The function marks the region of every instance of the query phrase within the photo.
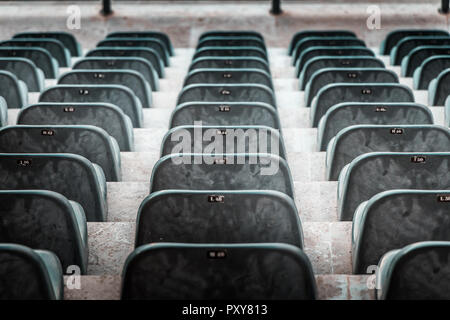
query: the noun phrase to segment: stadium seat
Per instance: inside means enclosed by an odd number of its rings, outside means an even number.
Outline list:
[[[154,38],[124,38],[118,37],[120,38],[107,38],[98,42],[97,47],[135,47],[140,48],[138,47],[143,47],[155,50],[159,58],[163,63],[166,67],[170,65],[168,52],[166,52],[164,44],[161,40]]]
[[[297,42],[293,51],[291,61],[293,66],[295,66],[297,60],[306,49],[314,47],[321,47],[325,46],[334,47],[347,47],[351,46],[356,47],[366,47],[365,42],[352,36],[348,37],[325,37],[319,36],[317,37],[307,37]]]
[[[158,160],[153,169],[150,181],[150,193],[157,191],[172,189],[195,190],[272,190],[283,192],[294,199],[294,192],[292,180],[287,162],[283,159],[275,155],[265,154],[229,154],[215,155],[187,153],[179,154],[172,153]]]
[[[142,127],[142,107],[140,101],[129,88],[121,85],[60,85],[48,88],[42,92],[39,98],[39,102],[88,102],[109,103],[119,106],[126,115],[130,117],[134,127],[138,128]]]
[[[59,67],[57,62],[50,54],[47,50],[41,48],[33,47],[4,47],[0,46],[0,57],[9,58],[16,58],[16,57],[29,59],[29,60],[33,61],[36,66],[44,72],[45,78],[56,79],[58,75]]]
[[[444,121],[446,126],[450,127],[450,99],[447,97],[445,104],[445,119]]]
[[[362,56],[366,57],[368,56],[375,57],[374,53],[371,49],[364,47],[337,47],[322,46],[318,47],[312,47],[307,49],[302,52],[300,56],[297,60],[295,66],[295,74],[298,78],[302,72],[305,65],[312,59],[317,57],[334,56],[341,57],[346,57],[353,56],[358,57]]]
[[[26,84],[22,81],[17,79],[17,78],[12,72],[0,70],[0,94],[5,100],[8,108],[21,108],[28,103],[28,93]]]
[[[130,89],[140,101],[143,107],[148,108],[152,105],[152,94],[151,89],[148,83],[139,72],[131,70],[106,70],[98,69],[96,70],[72,70],[60,76],[57,83],[61,85],[76,84],[85,85],[83,84],[96,85],[124,85]]]
[[[196,48],[197,50],[203,47],[213,47],[217,46],[221,47],[225,47],[229,46],[234,47],[244,46],[251,47],[259,47],[265,51],[266,49],[263,39],[262,41],[259,37],[249,36],[233,36],[235,37],[227,36],[216,36],[212,37],[206,37],[199,40]]]
[[[196,148],[200,149],[192,152],[205,153],[268,153],[277,155],[286,160],[286,153],[282,137],[277,129],[265,126],[206,126],[202,124],[197,126],[193,125],[180,126],[170,129],[163,138],[161,145],[161,157],[173,153],[179,153],[190,152]],[[178,145],[187,143],[188,151],[179,150]]]
[[[1,42],[0,46],[15,47],[37,47],[45,49],[50,53],[52,57],[56,59],[60,67],[70,67],[71,63],[71,58],[70,51],[64,47],[64,45],[58,40],[47,38],[38,39],[34,38],[17,38]]]
[[[41,250],[47,250],[55,253],[58,257],[64,270],[73,265],[78,266],[82,274],[86,274],[88,261],[88,240],[86,218],[83,208],[76,202],[70,201],[59,193],[43,190],[9,190],[0,192],[0,218],[2,229],[0,236],[0,243],[14,243]]]
[[[450,55],[440,56],[442,55],[433,56],[428,58],[424,60],[421,66],[415,70],[413,79],[414,89],[419,90],[427,90],[430,82],[434,79],[438,77],[441,72],[442,71],[450,68]]]
[[[182,125],[194,125],[194,121],[202,121],[202,125],[262,125],[272,127],[279,130],[281,127],[278,115],[276,109],[269,104],[257,102],[227,102],[226,104],[218,102],[202,102],[198,101],[184,103],[176,107],[171,116],[169,127],[171,128]]]
[[[278,243],[258,244],[200,244],[160,243],[141,246],[132,252],[125,263],[122,280],[122,288],[121,299],[126,300],[149,300],[182,299],[195,300],[199,299],[216,300],[248,300],[252,299],[267,300],[311,300],[316,298],[316,286],[312,267],[306,254],[299,248],[291,245]]]
[[[450,45],[450,35],[444,36],[416,36],[406,37],[399,41],[397,45],[391,50],[390,57],[390,63],[397,66],[402,63],[402,59],[408,55],[414,48],[421,46],[430,45],[439,46],[446,45]]]
[[[118,144],[121,151],[134,151],[134,139],[132,123],[129,117],[117,106],[107,103],[38,103],[22,108],[19,113],[17,119],[17,124],[32,125],[90,125],[99,127],[106,131],[110,136],[114,137]]]
[[[265,71],[270,74],[270,68],[266,60],[258,57],[204,57],[193,60],[189,68],[189,72],[196,69],[204,69],[211,68],[215,69],[222,68],[231,68],[238,69],[242,68],[246,69],[247,68],[260,69]]]
[[[345,102],[336,104],[329,109],[321,119],[318,126],[318,141],[319,151],[325,151],[330,140],[341,130],[349,126],[362,124],[395,125],[433,124],[434,122],[432,113],[428,107],[424,105],[413,103],[367,103]]]
[[[414,153],[376,152],[374,153],[367,153],[356,158],[349,164],[344,167],[339,176],[338,191],[338,208],[339,216],[341,221],[352,221],[356,208],[363,202],[380,192],[388,190],[401,189],[441,190],[450,189],[450,153]]]
[[[0,286],[0,300],[63,300],[64,293],[63,292],[64,286],[63,273],[61,265],[59,260],[55,254],[49,251],[39,250],[33,250],[27,247],[21,245],[5,243],[0,243],[0,277],[2,280],[2,286]]]
[[[450,242],[446,241],[426,241],[412,244],[400,249],[391,251],[385,254],[380,262],[376,280],[376,295],[378,300],[450,300],[449,286],[450,266]]]
[[[421,65],[424,61],[433,56],[442,55],[450,55],[450,46],[441,45],[443,46],[420,46],[413,49],[410,52],[401,62],[401,77],[413,77],[414,73]]]
[[[437,77],[430,82],[428,89],[428,102],[430,106],[444,106],[445,102],[447,98],[450,94],[450,84],[448,83],[450,78],[450,69],[444,69]]]
[[[22,81],[27,85],[28,91],[33,92],[39,92],[43,90],[44,86],[44,75],[42,70],[38,69],[35,64],[31,60],[24,58],[0,58],[0,70],[8,71],[14,74],[18,79]]]
[[[6,100],[2,97],[0,95],[0,127],[5,126],[8,124],[8,113]]]
[[[157,31],[120,31],[116,32],[113,32],[108,34],[106,38],[117,38],[121,37],[130,38],[155,38],[160,40],[164,43],[165,47],[165,49],[170,56],[174,56],[174,50],[170,39],[167,34]]]
[[[389,251],[400,248],[415,242],[424,241],[450,241],[450,220],[448,219],[450,190],[435,191],[417,190],[392,190],[380,193],[360,205],[357,209],[353,220],[352,239],[353,273],[358,274],[365,274],[370,266],[377,265],[383,255]]]
[[[346,30],[304,30],[306,31],[301,31],[294,34],[289,45],[288,51],[288,55],[292,55],[292,54],[297,43],[305,38],[314,37],[355,37],[356,39],[356,35],[354,32]]]
[[[77,202],[83,207],[88,222],[105,221],[107,209],[106,204],[106,183],[104,173],[100,167],[81,156],[73,154],[0,154],[0,190],[34,190],[38,189],[54,191],[60,193],[69,199]]]
[[[157,73],[159,78],[164,78],[164,67],[163,63],[159,57],[158,53],[153,49],[145,47],[100,47],[93,49],[86,53],[86,57],[109,57],[107,58],[130,57],[134,58],[138,57],[146,59],[154,68]]]
[[[199,37],[199,41],[207,37],[227,37],[246,36],[250,36],[260,38],[261,40],[265,40],[264,39],[260,32],[248,30],[210,30],[212,31],[207,31],[202,33]]]
[[[312,126],[316,128],[320,119],[333,105],[342,102],[414,102],[414,96],[412,90],[407,86],[399,84],[384,84],[376,83],[358,84],[352,83],[342,84],[336,83],[338,84],[330,84],[320,89],[312,103],[310,117]]]
[[[372,152],[450,152],[450,130],[446,127],[434,125],[356,125],[341,130],[330,142],[327,149],[327,159],[326,164],[328,180],[337,180],[342,169],[346,165],[361,154]]]
[[[98,164],[102,169],[105,175],[107,181],[121,181],[121,172],[120,151],[116,141],[105,131],[99,127],[83,125],[18,125],[16,126],[8,126],[0,129],[0,153],[71,153],[80,155],[86,158],[93,163]]]
[[[136,247],[146,244],[160,242],[197,243],[287,243],[303,249],[303,238],[301,224],[294,200],[282,193],[274,191],[209,191],[185,190],[167,190],[153,193],[145,198],[140,206],[137,218]]]
[[[231,84],[252,83],[265,85],[273,90],[273,86],[270,74],[263,70],[259,69],[237,69],[233,68],[227,69],[223,68],[213,69],[196,69],[189,72],[184,81],[184,86],[195,84],[204,84],[209,83],[224,84],[226,83]]]
[[[64,45],[70,52],[72,56],[77,57],[82,56],[82,52],[81,47],[74,37],[72,33],[66,32],[31,32],[27,31],[29,32],[25,32],[19,33],[14,35],[13,38],[53,38],[61,41]]]
[[[398,83],[399,81],[397,74],[394,71],[383,68],[326,68],[317,71],[311,76],[310,80],[307,84],[305,90],[305,105],[309,107],[313,99],[317,94],[321,88],[329,84],[338,83]]]
[[[72,68],[74,70],[80,69],[85,70],[101,69],[114,70],[133,70],[139,72],[150,85],[152,91],[159,91],[159,80],[158,75],[156,71],[153,67],[146,59],[137,57],[88,57],[80,60],[75,63]]]
[[[314,73],[322,69],[329,68],[383,68],[385,67],[384,63],[380,60],[376,58],[369,56],[319,56],[309,60],[305,65],[299,77],[300,90],[304,90],[307,84]]]
[[[398,42],[404,38],[414,36],[447,36],[449,35],[448,31],[444,30],[434,29],[398,29],[390,32],[382,42],[380,48],[380,55],[390,55],[391,51],[398,43]]]
[[[190,85],[183,88],[178,96],[177,105],[187,102],[194,102],[198,101],[207,102],[261,102],[269,104],[276,108],[276,100],[273,92],[269,87],[258,84],[193,84],[195,85]]]
[[[201,57],[258,57],[267,61],[267,57],[266,53],[263,49],[256,47],[246,47],[242,46],[236,47],[219,47],[203,47],[197,50],[193,56],[193,60],[197,59]]]

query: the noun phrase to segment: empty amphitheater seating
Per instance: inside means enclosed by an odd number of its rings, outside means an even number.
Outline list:
[[[310,117],[312,126],[317,127],[320,119],[332,106],[343,101],[356,102],[414,102],[414,96],[412,90],[407,86],[400,84],[366,83],[368,84],[342,83],[343,84],[337,83],[335,84],[330,84],[320,89],[312,103]]]
[[[169,126],[171,128],[183,125],[193,125],[197,121],[202,121],[202,125],[260,125],[272,127],[276,129],[281,128],[278,114],[275,108],[267,103],[255,102],[228,102],[224,103],[216,102],[198,102],[188,102],[178,105],[172,113]]]
[[[88,259],[88,247],[86,217],[83,208],[77,203],[69,200],[59,193],[43,190],[9,190],[0,192],[0,218],[2,229],[0,236],[0,243],[14,243],[41,250],[47,250],[55,253],[59,259],[64,271],[70,266],[78,266],[82,274],[86,274]]]
[[[448,218],[450,190],[442,190],[428,191],[422,190],[390,190],[378,194],[361,204],[357,209],[353,221],[352,240],[353,272],[357,274],[365,274],[370,266],[377,265],[384,254],[391,251],[419,241],[450,241],[450,222]]]
[[[120,31],[109,33],[106,38],[119,38],[123,37],[128,38],[155,38],[160,40],[164,43],[165,49],[168,53],[170,56],[174,56],[174,50],[170,39],[167,34],[166,34],[162,32],[156,31],[152,30],[154,31]]]
[[[184,86],[195,84],[217,83],[226,84],[235,84],[252,83],[265,85],[273,90],[273,86],[270,74],[263,70],[259,69],[234,69],[236,68],[230,69],[226,68],[220,69],[211,69],[196,69],[189,72],[184,81]]]
[[[349,164],[344,167],[339,176],[338,195],[338,212],[341,221],[352,221],[356,208],[363,202],[380,192],[393,189],[408,189],[441,190],[449,189],[450,185],[450,172],[449,168],[450,158],[450,153],[422,153],[406,152],[402,153],[388,152],[376,152],[364,154],[358,157]]]
[[[217,69],[221,68],[228,69],[226,68],[241,69],[260,69],[265,71],[270,74],[270,68],[267,61],[261,58],[257,57],[201,57],[201,58],[194,59],[189,67],[189,71],[197,69]]]
[[[430,106],[444,106],[445,102],[447,98],[450,94],[450,87],[449,83],[450,75],[450,69],[444,69],[437,77],[430,82],[428,89],[428,102]]]
[[[8,124],[8,113],[6,100],[2,97],[0,95],[0,127],[5,126]]]
[[[379,264],[379,269],[376,280],[377,288],[376,294],[378,299],[383,300],[448,300],[450,297],[448,287],[448,281],[450,273],[450,242],[446,241],[426,241],[412,244],[400,249],[391,251],[385,254]]]
[[[87,84],[92,85],[96,84],[101,85],[123,85],[129,88],[135,95],[139,99],[142,106],[148,109],[152,104],[152,94],[151,89],[148,83],[139,72],[131,70],[73,70],[75,71],[70,71],[60,76],[58,80],[58,84],[81,84],[79,85]]]
[[[411,50],[409,54],[402,60],[401,69],[401,76],[406,77],[413,77],[414,73],[421,65],[427,59],[436,55],[450,55],[450,45],[443,45],[441,46],[419,46]]]
[[[0,243],[0,278],[2,281],[0,288],[0,300],[62,300],[64,295],[63,290],[63,278],[61,265],[56,255],[49,251],[41,250],[34,250],[21,245]]]
[[[237,47],[241,46],[254,47],[258,47],[266,51],[265,43],[258,37],[248,36],[209,36],[199,40],[198,42],[197,49],[205,47],[213,47],[217,46],[222,47]]]
[[[77,57],[82,56],[82,52],[80,44],[77,41],[73,34],[66,32],[56,31],[58,32],[52,32],[46,31],[48,32],[24,32],[15,34],[12,38],[53,38],[61,41],[64,45],[70,52],[72,56]]]
[[[125,300],[146,299],[185,299],[194,300],[198,299],[219,300],[227,299],[242,300],[256,299],[269,300],[300,300],[316,298],[316,285],[311,265],[307,257],[301,249],[291,245],[278,243],[264,244],[196,244],[163,243],[140,246],[127,259],[124,268],[121,298]]]
[[[415,103],[373,103],[367,102],[363,103],[351,102],[343,102],[335,105],[330,108],[321,119],[318,126],[318,145],[319,151],[325,151],[330,140],[335,136],[343,129],[349,126],[363,124],[386,125],[406,125],[423,124],[425,125],[434,123],[433,116],[429,108],[423,105]]]
[[[21,108],[28,103],[28,92],[26,84],[20,80],[12,73],[8,71],[4,71],[0,70],[0,94],[5,100],[7,104],[8,108]]]
[[[385,55],[389,55],[394,47],[398,44],[398,42],[407,37],[414,36],[447,36],[449,35],[448,31],[439,29],[398,29],[392,31],[388,33],[386,37],[381,43],[380,50],[380,54]]]
[[[134,137],[132,124],[130,118],[118,107],[112,104],[106,103],[62,103],[56,102],[54,103],[40,103],[27,106],[20,110],[17,119],[17,124],[36,125],[90,125],[99,127],[106,131],[110,136],[114,137],[118,144],[121,151],[134,151]]]
[[[12,73],[20,80],[24,82],[27,86],[28,91],[33,92],[39,92],[43,90],[44,86],[44,75],[42,70],[38,69],[32,60],[24,58],[0,58],[0,70],[4,71],[8,71]]]
[[[354,32],[347,30],[307,30],[303,31],[300,31],[294,34],[289,45],[288,51],[288,55],[292,55],[293,52],[297,43],[306,38],[315,37],[355,37],[356,39],[356,35]]]
[[[396,152],[450,152],[450,130],[444,127],[435,125],[354,125],[341,130],[330,142],[327,149],[327,179],[336,181],[342,168],[358,156],[366,153],[383,151]]]
[[[439,55],[430,57],[423,61],[422,65],[414,71],[414,89],[419,90],[427,90],[429,85],[432,80],[438,77],[442,70],[450,68],[450,55],[442,56]]]
[[[159,242],[198,243],[285,243],[303,248],[303,241],[301,223],[293,200],[284,194],[276,191],[231,191],[165,190],[159,192],[155,192],[145,198],[139,209],[137,220],[136,247],[146,244]]]
[[[39,98],[39,102],[86,102],[111,103],[121,108],[126,115],[130,117],[134,127],[138,128],[142,126],[142,106],[139,100],[129,88],[122,85],[58,85],[53,87],[48,88],[42,92]]]
[[[419,46],[430,45],[450,45],[450,36],[446,35],[447,36],[416,36],[406,37],[399,41],[395,47],[391,51],[390,56],[392,65],[401,65],[402,59],[409,54],[411,50]]]
[[[98,127],[83,125],[20,125],[16,126],[10,126],[0,129],[0,153],[69,153],[78,154],[99,165],[102,169],[105,175],[107,181],[121,181],[121,174],[120,151],[115,139],[108,135],[106,131]]]
[[[202,57],[215,57],[219,56],[240,57],[258,57],[267,60],[267,56],[265,51],[258,47],[246,47],[242,46],[232,47],[226,47],[228,46],[222,47],[217,46],[213,47],[203,47],[197,50],[193,56],[193,60]]]
[[[47,50],[41,48],[35,47],[4,47],[0,46],[0,57],[9,58],[19,57],[29,59],[34,62],[34,64],[44,72],[45,78],[53,79],[57,78],[58,74],[58,65],[57,61],[53,58]]]
[[[86,215],[87,221],[105,221],[107,208],[106,205],[106,183],[104,173],[100,167],[81,156],[73,154],[25,154],[0,154],[0,186],[1,190],[36,190],[41,189],[54,191],[60,193],[70,200],[78,202],[83,208]]]

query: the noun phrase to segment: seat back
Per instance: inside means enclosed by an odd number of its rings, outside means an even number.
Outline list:
[[[305,38],[312,37],[355,37],[356,39],[356,35],[354,32],[347,30],[304,30],[306,31],[302,31],[295,33],[290,42],[288,50],[288,55],[292,55],[294,48],[297,43]]]
[[[32,32],[28,31],[26,32],[14,34],[13,38],[52,38],[61,41],[64,45],[70,52],[72,56],[77,57],[82,56],[82,52],[81,47],[72,33],[66,32]]]
[[[193,60],[189,68],[189,72],[196,69],[217,69],[222,68],[226,69],[228,68],[239,69],[243,68],[244,69],[250,68],[251,69],[260,69],[265,71],[270,74],[270,68],[266,60],[258,57],[201,57]]]
[[[0,58],[0,70],[8,71],[14,74],[18,79],[23,81],[27,85],[28,91],[33,92],[40,92],[44,87],[44,77],[37,68],[33,61],[26,58]]]
[[[216,56],[224,57],[222,56],[231,57],[258,57],[263,59],[267,61],[267,57],[266,52],[262,49],[258,47],[246,47],[242,46],[234,47],[221,47],[216,46],[212,47],[203,47],[198,49],[193,56],[193,60],[202,57],[218,57]]]
[[[17,57],[24,58],[28,59],[34,62],[34,64],[44,72],[45,78],[56,79],[58,72],[58,64],[56,60],[54,60],[48,51],[44,49],[35,47],[4,47],[0,46],[0,57],[9,58],[13,58]]]
[[[18,79],[12,72],[0,70],[0,94],[6,101],[8,108],[21,108],[28,103],[28,94],[26,86],[23,82],[21,83]]]
[[[128,38],[155,38],[160,40],[164,43],[165,49],[171,57],[172,56],[174,55],[174,50],[170,39],[167,34],[162,32],[156,31],[117,31],[119,32],[114,32],[110,33],[105,37],[108,38],[119,38],[123,37]]]

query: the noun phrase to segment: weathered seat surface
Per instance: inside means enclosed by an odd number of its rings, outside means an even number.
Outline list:
[[[419,90],[427,90],[430,83],[433,79],[437,78],[442,71],[450,68],[450,55],[439,55],[430,57],[423,61],[422,65],[414,71],[414,79],[413,77],[414,85],[414,89]]]
[[[28,91],[33,92],[39,92],[43,90],[44,86],[44,75],[42,70],[38,69],[32,60],[24,58],[0,58],[0,70],[8,71],[14,74],[18,79],[23,81],[27,85]]]
[[[59,67],[57,62],[50,54],[47,50],[41,48],[33,47],[4,47],[0,46],[0,57],[8,58],[12,58],[17,57],[29,59],[34,62],[34,64],[44,72],[45,78],[56,79],[59,71],[58,68]]]
[[[5,100],[7,104],[8,108],[21,108],[28,103],[28,91],[25,83],[18,79],[12,72],[0,70],[0,94]]]
[[[422,46],[419,46],[411,50],[407,56],[402,60],[401,67],[401,77],[413,77],[414,73],[421,65],[425,60],[433,56],[438,55],[450,55],[450,45],[438,45],[440,46],[432,45],[426,45]]]
[[[433,45],[435,46],[450,45],[450,35],[444,36],[416,36],[406,37],[399,41],[395,47],[391,51],[390,56],[391,60],[391,64],[396,66],[400,65],[404,57],[405,57],[415,48],[420,46]]]

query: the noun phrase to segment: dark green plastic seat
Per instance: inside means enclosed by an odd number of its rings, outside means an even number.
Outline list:
[[[416,36],[406,37],[399,41],[397,45],[391,50],[390,57],[390,61],[391,65],[401,65],[403,58],[407,56],[412,50],[420,46],[432,45],[435,46],[450,45],[450,35],[444,36]]]
[[[318,141],[319,151],[325,151],[330,140],[341,130],[349,126],[362,124],[391,125],[396,125],[433,124],[433,116],[430,109],[426,106],[414,103],[368,103],[344,102],[332,106],[321,119],[318,126]]]
[[[450,293],[448,289],[450,282],[450,242],[446,241],[426,241],[414,243],[401,249],[391,251],[385,254],[380,262],[376,280],[377,287],[376,296],[378,300],[450,300]]]
[[[311,76],[310,80],[306,85],[304,98],[306,107],[310,107],[313,99],[317,94],[319,90],[329,84],[338,83],[398,83],[399,81],[397,74],[394,71],[383,68],[325,68],[317,71]]]
[[[354,32],[347,30],[304,30],[306,31],[302,31],[295,33],[290,42],[288,50],[288,55],[292,55],[292,54],[297,43],[305,38],[312,37],[355,37],[356,39],[356,35]]]
[[[248,36],[211,36],[209,37],[205,37],[199,40],[197,47],[197,50],[203,47],[213,47],[217,46],[222,47],[236,47],[243,46],[258,47],[266,51],[266,48],[263,40],[258,37]]]
[[[382,42],[380,48],[380,55],[390,55],[391,51],[398,43],[398,42],[404,38],[412,36],[444,36],[449,35],[448,31],[444,30],[434,29],[397,29],[399,30],[394,30],[388,33],[386,37]]]
[[[35,250],[21,245],[8,243],[0,243],[0,277],[2,285],[0,287],[0,300],[63,300],[64,296],[64,284],[62,267],[59,260],[55,254],[49,251],[39,250]]]
[[[414,73],[421,65],[424,61],[433,56],[442,55],[450,55],[450,46],[443,45],[441,46],[432,46],[426,45],[428,46],[420,46],[413,49],[410,52],[402,61],[401,66],[401,77],[413,77]]]
[[[145,198],[141,204],[137,216],[136,247],[146,244],[160,242],[197,243],[287,243],[303,249],[303,236],[301,224],[294,200],[282,193],[274,191],[227,191],[168,190],[153,193]]]
[[[22,81],[17,78],[12,72],[0,70],[0,94],[5,100],[7,104],[8,108],[21,108],[28,103],[28,92],[26,84]]]
[[[450,69],[445,69],[440,72],[438,76],[430,82],[428,89],[428,102],[430,106],[444,106],[445,102],[447,98],[450,94],[450,85],[449,81],[450,77]]]
[[[297,60],[295,66],[295,76],[299,77],[307,63],[314,58],[323,56],[324,57],[334,56],[343,57],[356,56],[354,57],[365,56],[370,56],[375,57],[374,53],[371,49],[364,47],[337,47],[321,46],[319,47],[311,47],[303,51],[300,56]]]
[[[170,129],[163,138],[161,145],[161,157],[173,153],[182,153],[186,152],[207,153],[211,154],[220,153],[268,153],[277,155],[286,160],[286,153],[283,139],[278,130],[265,126],[205,126],[203,123],[201,126],[191,125],[181,126]],[[189,150],[181,150],[177,147],[181,142],[186,143]]]
[[[204,32],[200,35],[199,40],[202,40],[203,38],[210,37],[215,37],[219,36],[223,37],[224,36],[228,37],[245,36],[250,36],[259,38],[264,41],[262,34],[256,31],[246,30],[211,30],[213,31],[208,31]]]
[[[336,181],[343,167],[360,155],[373,152],[450,152],[450,130],[446,127],[435,125],[354,125],[341,130],[330,142],[327,149],[327,159],[326,163],[327,179]]]
[[[450,55],[438,55],[436,56],[432,56],[424,60],[421,66],[415,70],[413,79],[414,89],[417,90],[427,90],[430,83],[433,79],[437,78],[442,71],[450,68]]]
[[[312,300],[316,298],[316,288],[314,274],[308,258],[302,250],[295,246],[278,243],[250,244],[199,244],[161,243],[141,246],[132,252],[125,263],[122,276],[122,286],[121,299],[126,300],[205,300],[255,300]]]
[[[126,57],[133,58],[138,57],[145,59],[153,66],[157,73],[159,78],[164,78],[164,67],[163,63],[159,57],[157,52],[153,49],[148,48],[144,47],[99,47],[94,49],[93,49],[86,53],[86,57],[104,57],[113,58]]]
[[[0,46],[0,57],[7,58],[25,58],[33,61],[36,66],[44,72],[45,78],[54,79],[58,76],[59,68],[57,61],[53,58],[47,50],[41,48],[33,47],[4,47]]]
[[[17,119],[17,124],[36,125],[90,125],[99,127],[106,131],[110,136],[114,137],[118,144],[121,151],[134,151],[134,139],[132,123],[129,117],[117,106],[107,103],[38,103],[26,107],[20,110]]]
[[[275,155],[267,154],[218,154],[214,155],[191,153],[183,153],[177,154],[173,153],[160,159],[154,166],[150,182],[150,193],[157,191],[172,189],[195,190],[273,190],[285,193],[292,198],[294,198],[294,192],[292,180],[287,162],[283,159]]]
[[[349,83],[345,84],[329,84],[322,88],[317,94],[312,104],[310,116],[312,126],[317,128],[320,118],[334,105],[343,102],[381,102],[385,103],[396,102],[414,102],[414,96],[412,90],[407,86],[400,84],[392,84],[370,83],[362,84]]]
[[[57,83],[62,85],[67,84],[88,84],[95,85],[93,84],[104,85],[122,85],[128,87],[140,101],[143,107],[148,108],[152,106],[152,94],[151,89],[148,83],[139,72],[132,70],[109,70],[96,69],[92,70],[72,70],[60,76]]]
[[[84,125],[16,125],[14,126],[8,126],[0,129],[0,153],[71,153],[80,155],[86,158],[93,163],[98,164],[102,169],[105,175],[107,181],[121,181],[121,172],[120,151],[116,141],[105,131],[99,127]]]
[[[0,96],[0,127],[2,126],[6,126],[8,123],[8,109],[6,101],[3,97]]]
[[[365,43],[364,41],[351,36],[349,37],[325,37],[320,36],[316,37],[307,37],[297,42],[294,48],[291,61],[294,67],[297,60],[306,49],[313,47],[321,47],[325,46],[334,47],[347,47],[351,46],[358,47],[366,47]]]
[[[322,69],[329,68],[383,68],[385,67],[384,63],[380,60],[376,58],[369,56],[319,56],[309,60],[305,65],[300,75],[299,86],[300,90],[304,90],[307,84],[314,73]]]
[[[214,69],[223,68],[231,68],[238,69],[242,68],[244,69],[248,68],[259,69],[263,70],[270,74],[270,68],[266,60],[258,57],[201,57],[193,60],[189,68],[189,72],[190,71],[197,69],[216,68]]]
[[[166,67],[170,65],[169,58],[169,54],[166,52],[164,44],[162,41],[156,38],[124,38],[118,37],[120,38],[107,38],[98,42],[97,47],[143,47],[155,50],[159,58],[163,63]]]
[[[259,102],[266,103],[276,108],[276,102],[274,92],[269,87],[258,84],[196,84],[184,87],[180,93],[177,100],[177,105],[187,102],[194,102],[198,101],[207,102]]]
[[[270,74],[263,70],[259,69],[243,69],[227,68],[211,69],[196,69],[189,72],[186,77],[183,86],[194,84],[217,83],[215,84],[253,83],[265,85],[273,90],[273,85]]]
[[[104,174],[100,166],[91,162],[82,156],[73,154],[25,154],[0,154],[0,190],[34,190],[38,189],[54,191],[60,193],[69,199],[77,202],[83,207],[88,222],[100,222],[106,220],[107,207],[106,200],[106,182]]]
[[[134,127],[138,128],[142,127],[143,118],[142,111],[142,107],[140,101],[129,88],[121,85],[58,85],[44,90],[39,97],[39,102],[83,102],[110,103],[115,105],[122,109],[125,114],[130,117]]]
[[[160,40],[164,43],[165,47],[165,49],[168,53],[170,56],[174,56],[174,50],[171,41],[169,37],[166,33],[161,32],[152,30],[153,31],[121,31],[109,33],[106,37],[107,38],[117,38],[121,37],[132,38],[155,38]]]
[[[22,81],[27,85],[28,91],[33,92],[39,92],[43,90],[44,86],[44,80],[45,78],[42,70],[37,68],[33,61],[25,58],[0,58],[0,70],[4,71],[8,71],[14,74],[18,79]]]
[[[450,189],[450,152],[432,153],[406,152],[401,153],[391,152],[375,152],[361,155],[344,167],[339,176],[338,193],[338,212],[341,221],[351,221],[358,206],[378,193],[384,191],[396,189],[443,190]]]
[[[445,119],[444,121],[446,126],[450,127],[450,99],[447,97],[445,104]]]
[[[32,32],[26,31],[28,32],[19,33],[14,35],[13,38],[53,38],[58,40],[62,42],[66,48],[70,51],[71,55],[77,57],[82,56],[82,52],[80,44],[76,40],[73,34],[66,32],[60,32],[62,31],[54,32]]]
[[[9,190],[0,192],[0,222],[2,229],[0,236],[0,243],[14,243],[37,249],[51,251],[57,255],[64,270],[71,266],[78,266],[82,274],[86,274],[88,261],[88,241],[86,217],[83,209],[78,203],[69,200],[59,193],[43,190]]]
[[[246,47],[242,46],[234,47],[221,47],[215,46],[217,47],[203,47],[197,50],[193,56],[193,60],[197,59],[201,57],[258,57],[267,61],[268,59],[265,51],[258,47]]]
[[[354,216],[352,232],[352,248],[353,274],[365,274],[370,266],[377,265],[384,254],[392,250],[400,248],[415,242],[424,241],[450,241],[450,220],[448,216],[450,208],[450,190],[391,190],[376,195],[359,206]]]
[[[80,69],[89,70],[97,69],[118,70],[133,70],[139,72],[149,84],[153,92],[159,90],[159,80],[157,72],[149,62],[143,58],[133,57],[126,58],[122,57],[109,58],[105,57],[88,57],[80,60],[75,63],[72,68],[74,70]]]
[[[37,47],[45,49],[56,59],[60,67],[70,67],[71,63],[71,58],[70,51],[64,47],[64,45],[59,40],[48,38],[42,38],[38,39],[34,38],[17,38],[1,42],[0,46],[15,47]]]
[[[171,128],[182,125],[193,125],[197,121],[202,121],[202,125],[262,125],[272,127],[279,130],[281,127],[278,115],[276,109],[269,104],[257,102],[229,102],[225,103],[217,102],[203,102],[197,101],[184,103],[176,107],[171,116],[169,127]]]

